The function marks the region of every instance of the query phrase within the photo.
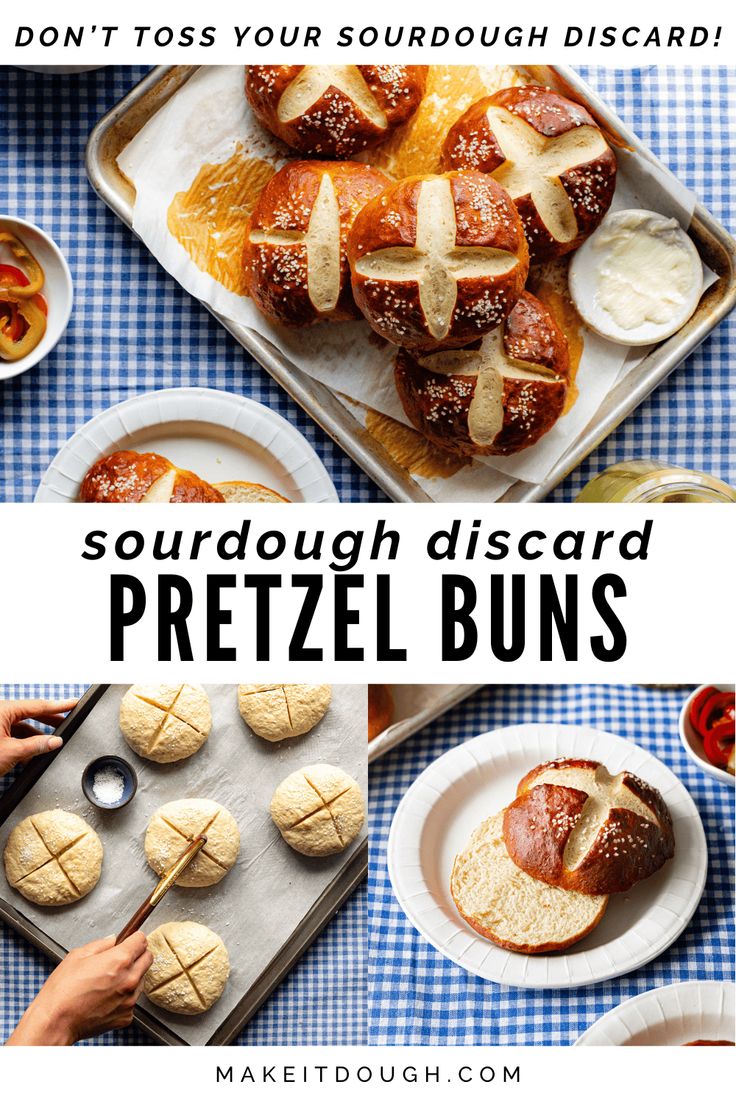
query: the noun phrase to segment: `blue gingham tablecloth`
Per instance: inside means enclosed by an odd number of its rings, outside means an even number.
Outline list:
[[[310,948],[238,1037],[235,1045],[358,1045],[366,1040],[366,925],[367,889],[365,881],[337,913]],[[51,970],[51,962],[11,928],[0,921],[0,1045],[4,1043]],[[0,685],[0,699],[42,697],[60,700],[80,695],[87,687],[75,685]],[[113,1031],[80,1045],[151,1045],[152,1039],[134,1026],[130,1029]],[[0,779],[0,796],[12,782],[16,771]]]
[[[30,501],[49,462],[68,437],[93,415],[137,393],[172,386],[208,386],[245,394],[281,413],[307,437],[323,460],[343,501],[381,501],[381,492],[293,402],[196,301],[184,292],[94,194],[84,173],[84,148],[90,128],[146,73],[142,67],[112,67],[72,77],[44,76],[0,67],[0,210],[37,222],[57,240],[70,262],[76,289],[76,303],[70,327],[54,353],[29,373],[0,385],[0,500]],[[582,75],[657,154],[733,232],[736,221],[736,68],[682,69],[655,67],[622,71],[584,67]],[[733,389],[728,386],[729,354],[736,350],[736,319],[730,319],[552,494],[554,500],[569,502],[594,473],[618,460],[649,456],[709,472],[736,484]]]
[[[698,769],[685,754],[678,737],[677,716],[688,690],[665,690],[631,686],[584,686],[487,687],[373,764],[370,773],[371,858],[369,884],[369,1032],[376,1044],[568,1045],[602,1015],[635,994],[682,980],[733,980],[733,831],[734,791]],[[390,824],[400,799],[421,771],[451,747],[483,732],[514,724],[542,721],[591,725],[630,739],[653,753],[674,771],[692,795],[704,824],[709,856],[707,883],[701,903],[683,935],[662,955],[643,969],[608,982],[570,990],[530,990],[500,986],[468,974],[438,953],[412,927],[394,897],[386,866],[386,848]]]

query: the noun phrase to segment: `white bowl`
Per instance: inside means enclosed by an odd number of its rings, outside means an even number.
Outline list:
[[[734,787],[736,779],[728,771],[713,764],[707,758],[703,750],[703,742],[701,738],[695,731],[689,719],[690,708],[695,698],[706,686],[711,685],[722,691],[730,691],[734,689],[733,685],[712,683],[699,686],[688,696],[681,710],[678,725],[680,738],[687,754],[694,763],[708,774],[725,784]]]
[[[661,342],[682,328],[695,311],[703,292],[704,284],[703,264],[695,246],[684,230],[671,219],[667,219],[655,212],[637,208],[609,212],[600,226],[573,255],[569,268],[568,280],[570,293],[577,311],[588,326],[603,337],[618,344],[630,346],[643,346]],[[687,293],[666,322],[645,321],[631,329],[623,329],[598,300],[599,274],[609,253],[606,243],[606,234],[624,223],[647,229],[654,227],[659,231],[663,229],[673,237],[689,268],[690,282]]]
[[[71,274],[65,258],[56,243],[40,228],[23,219],[6,215],[0,215],[0,229],[15,234],[27,247],[42,267],[45,279],[42,292],[48,304],[48,317],[46,331],[42,340],[27,356],[17,361],[6,361],[0,358],[0,380],[9,379],[23,373],[37,364],[52,351],[67,328],[73,303],[73,287]],[[15,264],[12,255],[3,245],[0,249],[0,263]]]

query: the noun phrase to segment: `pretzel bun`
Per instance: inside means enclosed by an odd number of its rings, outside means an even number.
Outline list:
[[[513,862],[528,874],[554,886],[593,895],[623,892],[660,869],[674,853],[675,845],[671,816],[660,793],[637,776],[624,771],[614,777],[597,761],[561,759],[538,765],[520,781],[516,798],[504,812],[503,837]]]
[[[103,457],[90,467],[83,480],[80,492],[80,502],[126,503],[135,502],[149,503],[156,502],[188,503],[205,502],[223,502],[224,498],[220,492],[192,472],[177,467],[164,457],[156,453],[140,453],[129,450],[122,450]]]
[[[509,455],[534,445],[555,423],[563,411],[568,388],[569,358],[566,338],[542,303],[528,292],[523,292],[503,326],[484,338],[479,348],[442,351],[417,356],[402,348],[396,357],[395,382],[402,405],[413,426],[439,448],[463,455]]]
[[[262,124],[288,145],[304,154],[344,159],[381,142],[415,113],[423,97],[427,66],[376,65],[348,66],[271,65],[246,67],[245,92],[252,109]]]
[[[368,202],[356,218],[347,243],[355,300],[372,328],[387,340],[410,349],[425,351],[468,345],[496,327],[510,312],[522,292],[528,272],[528,251],[521,221],[508,193],[485,173],[452,173],[411,177],[389,186],[380,196]]]
[[[484,98],[470,107],[451,128],[443,144],[442,167],[448,170],[467,169],[489,173],[509,190],[523,221],[533,262],[553,259],[574,250],[599,226],[610,206],[616,184],[617,160],[596,122],[584,107],[549,89],[531,86],[508,88]]]
[[[391,724],[394,711],[393,697],[389,686],[381,684],[368,685],[368,738],[369,742],[379,735]]]
[[[295,326],[302,326],[325,320],[337,321],[360,317],[352,296],[346,250],[347,236],[359,211],[367,201],[380,193],[389,181],[384,175],[368,166],[353,162],[296,161],[287,164],[273,176],[262,192],[251,216],[244,253],[244,263],[249,276],[251,296],[258,307],[273,320]]]

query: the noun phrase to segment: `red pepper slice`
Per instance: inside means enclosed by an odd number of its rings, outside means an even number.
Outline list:
[[[704,751],[710,762],[717,766],[725,768],[729,761],[734,742],[733,737],[725,740],[719,737],[717,727],[706,733],[703,741]]]
[[[716,687],[711,686],[707,686],[696,695],[690,707],[689,716],[692,726],[699,735],[703,735],[700,728],[700,722],[704,707],[707,701],[713,696],[719,693]]]
[[[23,271],[14,266],[6,264],[0,264],[0,285],[9,286],[18,286],[23,287],[28,286],[29,280]]]
[[[704,735],[723,719],[730,720],[732,724],[736,716],[736,698],[733,692],[718,692],[707,700],[699,718],[699,726],[701,731]]]

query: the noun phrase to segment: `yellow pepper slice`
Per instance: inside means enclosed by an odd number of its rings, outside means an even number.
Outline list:
[[[40,291],[44,283],[44,275],[43,270],[38,262],[20,239],[8,231],[0,231],[0,244],[5,243],[21,266],[28,280],[28,284],[24,286],[0,286],[0,300],[9,300],[30,299]]]
[[[43,312],[34,302],[16,300],[15,304],[17,311],[27,324],[27,329],[24,335],[18,340],[14,340],[6,331],[0,319],[0,358],[9,361],[17,361],[26,356],[35,349],[42,339],[46,331],[47,321]]]

